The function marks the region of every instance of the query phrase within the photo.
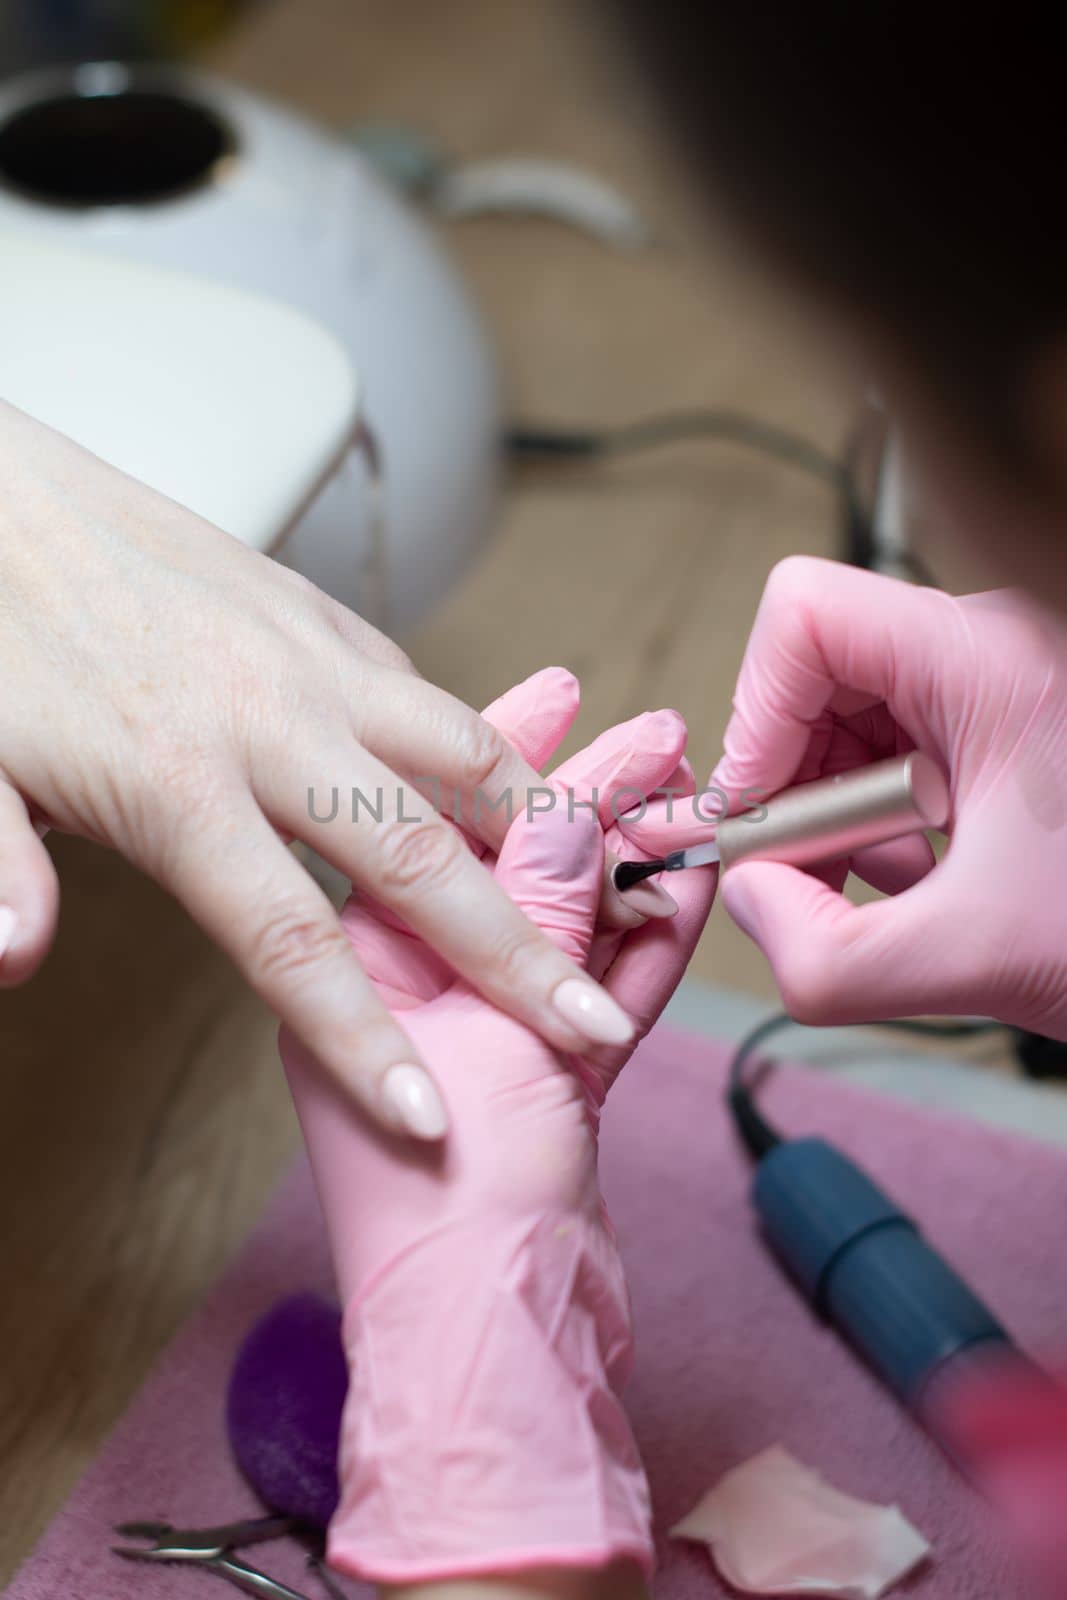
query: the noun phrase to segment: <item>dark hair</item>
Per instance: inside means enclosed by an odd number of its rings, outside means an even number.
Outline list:
[[[890,332],[943,405],[1018,465],[1029,449],[1020,402],[1031,359],[1067,326],[1067,120],[1063,82],[1063,26],[1053,7],[966,6],[945,0],[901,4],[870,0],[612,0],[636,48],[639,68],[653,78],[664,110],[680,131],[688,154],[709,171],[724,202],[789,269]]]

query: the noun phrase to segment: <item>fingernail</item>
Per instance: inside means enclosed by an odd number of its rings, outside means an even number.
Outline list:
[[[626,891],[624,903],[634,910],[649,918],[670,918],[675,916],[679,909],[678,904],[664,888],[649,879]]]
[[[382,1097],[391,1116],[401,1128],[418,1138],[426,1140],[438,1140],[445,1134],[448,1124],[447,1112],[435,1084],[421,1067],[404,1063],[389,1068],[382,1081]]]
[[[590,982],[577,978],[566,980],[559,984],[552,996],[553,1006],[561,1016],[592,1042],[615,1045],[625,1044],[633,1038],[636,1032],[634,1024],[628,1016],[606,992]]]
[[[0,959],[1,961],[12,944],[17,922],[17,918],[13,909],[5,905],[0,905]]]

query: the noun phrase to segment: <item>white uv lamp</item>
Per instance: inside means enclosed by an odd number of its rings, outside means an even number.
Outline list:
[[[108,462],[181,503],[259,551],[272,552],[345,459],[359,428],[359,397],[355,371],[344,347],[317,323],[278,302],[191,276],[0,230],[0,397],[72,438]]]
[[[295,519],[280,556],[341,601],[400,632],[439,599],[486,541],[496,481],[498,418],[495,378],[486,337],[462,283],[427,228],[360,157],[339,139],[243,90],[209,77],[160,68],[98,64],[31,74],[0,86],[0,264],[3,291],[0,393],[261,548],[270,548]],[[383,480],[377,491],[359,460],[333,474],[356,411],[353,371],[359,374],[360,412],[379,449]],[[387,614],[368,604],[368,560],[385,547]]]

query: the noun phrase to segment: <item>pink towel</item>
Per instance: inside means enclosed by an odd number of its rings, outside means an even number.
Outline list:
[[[1024,1600],[1019,1581],[998,1549],[986,1510],[899,1408],[799,1299],[757,1239],[746,1195],[751,1172],[724,1117],[721,1094],[728,1047],[662,1028],[642,1047],[607,1104],[602,1143],[603,1183],[626,1258],[635,1307],[638,1360],[627,1398],[653,1487],[661,1550],[655,1600],[712,1600],[726,1595],[702,1549],[667,1540],[665,1533],[720,1474],[776,1440],[843,1489],[877,1502],[896,1502],[934,1545],[934,1561],[900,1591],[914,1600]],[[125,1565],[108,1553],[110,1524],[129,1517],[161,1515],[192,1524],[251,1513],[255,1502],[230,1465],[223,1428],[223,1395],[233,1352],[250,1324],[277,1298],[302,1288],[325,1289],[330,1281],[324,1240],[308,1175],[302,1166],[283,1183],[260,1226],[203,1307],[180,1333],[72,1497],[8,1591],[9,1600],[178,1600],[201,1591],[189,1570]],[[1034,1356],[1049,1359],[1067,1352],[1067,1153],[886,1100],[803,1068],[777,1072],[764,1087],[762,1103],[787,1132],[823,1134],[853,1154],[905,1205]],[[313,1597],[321,1591],[285,1544],[258,1547],[250,1559]],[[370,1591],[353,1583],[348,1592],[365,1600]]]

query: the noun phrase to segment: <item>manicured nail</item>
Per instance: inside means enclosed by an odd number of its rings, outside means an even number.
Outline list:
[[[613,1045],[627,1044],[635,1035],[635,1026],[624,1010],[603,990],[590,982],[576,978],[563,981],[553,993],[552,1000],[554,1007],[561,1016],[592,1042]]]
[[[650,880],[646,880],[625,893],[625,903],[633,910],[649,918],[670,918],[676,915],[679,908],[677,903],[663,887]]]
[[[1,961],[12,944],[17,922],[17,918],[13,909],[5,905],[0,905],[0,959]]]
[[[401,1128],[418,1138],[426,1140],[438,1140],[446,1133],[448,1120],[444,1104],[433,1081],[421,1067],[406,1063],[392,1066],[386,1073],[382,1082],[382,1096],[390,1115]]]

